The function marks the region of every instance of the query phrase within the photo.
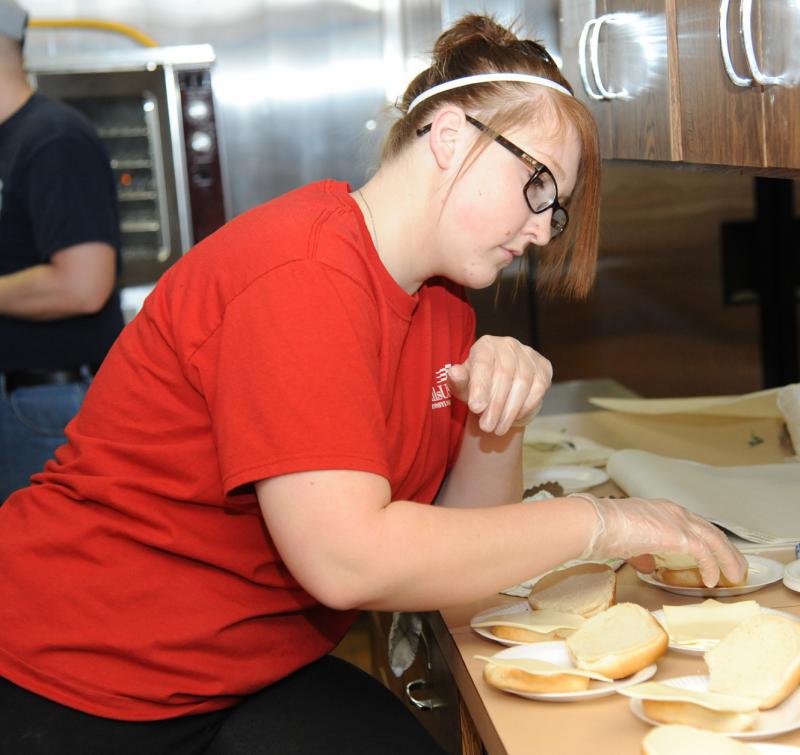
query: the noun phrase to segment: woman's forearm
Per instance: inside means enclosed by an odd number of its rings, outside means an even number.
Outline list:
[[[562,498],[531,503],[465,508],[447,508],[400,500],[391,502],[388,481],[377,475],[353,471],[332,470],[293,474],[261,481],[255,486],[269,530],[290,571],[305,589],[323,603],[337,609],[364,608],[383,610],[427,610],[474,600],[524,580],[580,555],[591,540],[598,517],[591,502],[578,498]]]
[[[374,594],[361,596],[358,608],[379,610],[430,610],[477,599],[542,573],[581,554],[590,538],[595,524],[595,513],[578,499],[561,498],[539,502],[463,510],[421,506],[415,503],[398,501],[383,510],[383,519],[372,541],[373,552],[365,554],[365,562],[375,565],[371,578]]]
[[[458,457],[437,498],[437,505],[448,507],[488,506],[516,502],[521,499],[523,487],[522,460],[522,442],[525,428],[513,428],[502,437],[479,430],[477,415],[469,414]]]

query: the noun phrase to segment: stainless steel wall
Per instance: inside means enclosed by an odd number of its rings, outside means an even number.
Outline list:
[[[361,184],[373,170],[381,139],[391,118],[387,108],[424,63],[439,31],[466,12],[486,10],[507,23],[517,19],[523,32],[545,41],[557,52],[557,0],[222,0],[22,0],[34,18],[90,17],[130,24],[164,45],[210,43],[218,56],[214,76],[229,217],[300,185],[326,176]],[[25,53],[31,57],[56,56],[75,50],[130,48],[136,44],[127,38],[105,32],[31,29]]]

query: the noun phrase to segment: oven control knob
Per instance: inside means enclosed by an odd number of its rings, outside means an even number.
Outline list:
[[[190,141],[191,149],[195,152],[204,154],[210,152],[213,147],[213,141],[211,136],[205,131],[196,131],[191,134]]]
[[[199,99],[192,99],[187,102],[186,107],[186,114],[189,120],[198,123],[204,122],[208,120],[210,116],[210,107],[206,101]]]

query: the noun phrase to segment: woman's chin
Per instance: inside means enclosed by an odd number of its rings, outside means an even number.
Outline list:
[[[480,290],[488,288],[494,284],[498,279],[501,271],[494,271],[494,272],[481,275],[473,274],[465,277],[461,282],[464,287],[473,290]]]

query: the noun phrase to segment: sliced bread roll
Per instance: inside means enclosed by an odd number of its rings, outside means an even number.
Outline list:
[[[644,737],[641,748],[643,755],[758,755],[758,750],[748,745],[725,736],[688,726],[675,724],[655,727]]]
[[[687,701],[657,700],[650,700],[644,699],[642,703],[642,708],[646,716],[654,721],[667,724],[682,724],[715,732],[730,733],[750,730],[755,722],[758,712],[742,712],[713,710]]]
[[[491,657],[475,656],[479,660],[488,662],[484,669],[484,679],[489,684],[503,690],[536,693],[552,693],[579,692],[588,689],[591,679],[610,683],[609,678],[594,672],[571,668],[534,658],[507,658],[499,654]]]
[[[605,610],[616,602],[616,573],[606,564],[585,563],[549,573],[536,582],[527,599],[534,610],[546,609],[590,617]]]
[[[758,715],[758,699],[750,697],[734,696],[657,682],[646,682],[619,690],[620,694],[640,700],[644,712],[650,719],[662,723],[680,723],[714,731],[731,732],[748,730],[754,725]]]
[[[787,617],[773,614],[760,614],[742,622],[721,639],[715,647],[705,653],[704,658],[709,670],[709,690],[719,693],[754,697],[761,701],[759,707],[763,710],[776,706],[797,688],[800,683],[800,624]]]
[[[686,587],[705,587],[695,559],[688,554],[676,553],[663,553],[654,556],[656,567],[656,578],[668,585]],[[730,581],[724,574],[720,573],[720,577],[715,587],[734,587],[744,585],[747,580],[747,571],[741,581],[735,583]]]
[[[644,607],[631,603],[620,603],[588,619],[565,641],[568,651],[576,667],[597,672],[613,679],[626,677],[648,666],[665,653],[668,646],[668,635],[655,618]]]
[[[656,578],[665,584],[673,586],[690,587],[705,587],[699,568],[694,567],[682,569],[656,569]],[[738,582],[731,582],[722,572],[718,581],[713,587],[737,587],[746,584],[747,578],[746,572],[744,578]]]
[[[546,610],[527,610],[521,613],[513,613],[506,616],[500,616],[477,622],[472,623],[473,628],[488,627],[490,632],[498,638],[527,643],[560,640],[568,636],[586,620],[578,615]]]
[[[575,630],[568,628],[557,629],[546,633],[538,632],[533,630],[515,626],[499,625],[494,625],[490,627],[490,632],[498,638],[516,642],[529,643],[552,641],[563,639],[571,634]]]
[[[490,663],[484,667],[484,679],[490,685],[503,690],[512,690],[520,692],[543,693],[579,692],[588,689],[591,680],[587,677],[583,677],[569,674],[562,674],[554,676],[547,676],[532,674],[522,670],[495,665]]]

